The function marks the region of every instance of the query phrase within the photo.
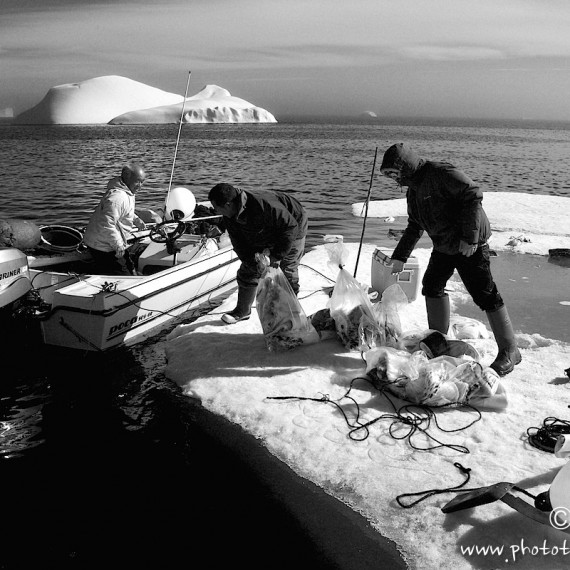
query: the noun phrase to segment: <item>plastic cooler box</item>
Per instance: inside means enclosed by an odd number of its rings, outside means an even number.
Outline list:
[[[371,283],[372,289],[378,292],[380,296],[390,286],[396,283],[401,287],[410,302],[414,301],[418,297],[421,281],[419,263],[415,257],[411,256],[405,264],[402,273],[395,275],[391,275],[391,267],[389,267],[391,260],[390,256],[379,249],[375,249],[372,257],[371,278]]]

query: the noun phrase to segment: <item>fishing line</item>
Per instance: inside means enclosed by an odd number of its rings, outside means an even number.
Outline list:
[[[168,199],[171,189],[174,171],[177,155],[178,148],[179,144],[183,121],[186,100],[188,93],[191,71],[189,71],[188,76],[182,108],[181,113],[175,149],[168,190],[166,199],[166,203],[168,203]]]

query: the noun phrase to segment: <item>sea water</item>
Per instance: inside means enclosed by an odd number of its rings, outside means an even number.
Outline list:
[[[352,203],[405,197],[398,185],[378,175],[382,153],[394,142],[407,141],[425,158],[450,161],[460,167],[486,191],[521,192],[570,197],[570,131],[567,124],[436,123],[327,122],[291,120],[269,125],[183,125],[177,150],[178,125],[142,126],[0,126],[0,218],[25,218],[41,225],[60,224],[84,227],[109,178],[117,175],[126,160],[141,161],[149,176],[137,198],[137,206],[157,209],[163,204],[168,187],[187,186],[202,201],[215,183],[228,182],[246,189],[284,190],[296,196],[308,209],[310,220],[307,247],[319,245],[324,234],[342,234],[347,242],[358,242],[362,236],[364,219],[351,216]],[[98,501],[115,506],[127,497],[139,508],[145,501],[144,483],[132,481],[145,469],[164,485],[164,474],[179,473],[179,467],[192,461],[187,400],[163,375],[165,331],[151,340],[94,361],[86,354],[72,354],[45,348],[36,354],[21,353],[16,346],[2,347],[4,369],[0,391],[0,467],[8,468],[12,487],[20,492],[28,486],[34,493],[21,501],[21,509],[55,509],[60,503],[51,495],[54,487],[62,496],[61,529],[80,533],[64,516],[87,516]],[[495,266],[509,307],[516,303],[517,291],[524,287],[519,304],[540,305],[527,280],[553,292],[545,295],[554,315],[559,292],[547,283],[568,283],[568,269],[554,266],[539,256],[518,256],[519,272]],[[388,224],[380,219],[367,219],[364,240],[382,248],[396,246],[387,230],[404,228],[404,219]],[[57,528],[50,535],[53,559],[72,557],[81,538],[61,539],[57,549],[52,545]],[[542,333],[568,341],[566,324]],[[86,504],[75,505],[77,492]],[[536,323],[521,322],[531,332]],[[160,478],[156,464],[165,466]],[[53,526],[47,515],[44,528]],[[553,320],[547,315],[542,328]],[[90,487],[85,496],[83,482]]]

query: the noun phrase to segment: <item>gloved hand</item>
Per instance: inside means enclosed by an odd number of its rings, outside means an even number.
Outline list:
[[[401,273],[403,271],[405,263],[403,261],[397,260],[391,260],[391,265],[392,269],[391,273],[392,275]]]
[[[475,253],[479,245],[475,244],[470,244],[462,240],[460,240],[459,247],[459,252],[467,257],[469,257]]]
[[[263,250],[262,254],[267,258],[267,262],[269,266],[270,266],[274,268],[280,267],[279,266],[281,260],[273,256],[268,248],[267,248]]]
[[[134,225],[136,226],[138,230],[142,230],[146,229],[146,225],[144,221],[140,218],[139,217],[135,217],[133,221]]]
[[[115,251],[115,255],[117,259],[122,259],[124,256],[125,252],[125,248],[119,246]]]

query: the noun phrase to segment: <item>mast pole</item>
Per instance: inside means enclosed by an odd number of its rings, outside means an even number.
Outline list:
[[[171,189],[173,178],[174,171],[177,155],[181,133],[184,114],[185,108],[185,104],[188,93],[191,71],[189,71],[187,81],[184,98],[182,106],[180,119],[174,154],[170,177],[167,195],[165,203],[168,203],[168,199]]]
[[[368,214],[368,209],[370,198],[373,181],[374,174],[378,150],[376,146],[370,181],[367,198],[365,205],[365,213],[360,241],[356,262],[353,277],[356,278],[357,271],[360,254],[361,252],[367,218]]]

